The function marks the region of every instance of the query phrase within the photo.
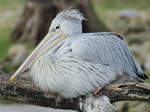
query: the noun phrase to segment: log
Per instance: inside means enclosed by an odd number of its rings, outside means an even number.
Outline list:
[[[17,102],[21,102],[29,104],[31,104],[48,107],[55,108],[64,109],[68,109],[79,110],[78,101],[79,103],[79,98],[71,99],[62,99],[58,102],[57,106],[55,102],[56,98],[54,94],[46,93],[45,93],[42,91],[37,87],[33,86],[33,85],[32,81],[27,80],[23,78],[17,78],[12,82],[9,81],[9,75],[0,75],[0,99],[5,100],[9,100]],[[143,83],[129,82],[127,83],[119,83],[107,85],[104,87],[98,95],[103,95],[108,96],[112,104],[113,103],[119,101],[143,101],[150,102],[150,84]]]
[[[73,109],[78,110],[78,99],[69,99],[71,100],[65,99],[61,99],[57,105],[56,107],[56,96],[55,94],[51,94],[45,93],[39,89],[39,88],[35,86],[31,80],[27,80],[22,78],[17,78],[12,82],[9,81],[9,75],[0,75],[0,99],[5,100],[9,100],[17,102],[21,102],[27,104],[32,104],[42,106],[55,108],[64,109]]]

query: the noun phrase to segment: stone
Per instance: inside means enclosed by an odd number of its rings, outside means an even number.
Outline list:
[[[109,17],[107,24],[108,28],[113,32],[115,32],[123,34],[136,33],[149,31],[150,27],[149,23],[150,21],[148,14],[145,12],[139,11],[135,9],[122,9],[122,10],[111,12],[112,17]]]
[[[20,65],[26,58],[27,56],[27,52],[28,54],[26,46],[22,44],[17,44],[15,45],[14,45],[11,47],[10,48],[8,51],[8,56],[6,57],[10,60],[11,64],[11,65],[16,66]]]
[[[144,62],[144,67],[147,72],[150,72],[150,53],[146,55]]]
[[[76,112],[78,111],[69,110],[55,109],[44,107],[30,105],[24,104],[0,104],[0,111],[3,112]]]
[[[118,15],[120,22],[121,22],[127,27],[126,31],[127,29],[127,32],[142,32],[148,30],[148,24],[147,26],[148,17],[146,13],[138,11],[134,9],[122,9],[124,10],[120,10],[118,13]]]

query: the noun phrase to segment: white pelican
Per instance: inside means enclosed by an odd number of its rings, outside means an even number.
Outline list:
[[[138,81],[136,82],[142,81],[148,78],[144,73],[141,68],[137,61],[135,60],[125,42],[120,35],[109,32],[84,33],[82,31],[82,21],[85,19],[82,14],[77,10],[67,10],[59,13],[52,21],[49,31],[45,37],[41,42],[29,56],[14,74],[10,79],[11,80],[16,76],[21,73],[25,71],[26,69],[31,68],[31,75],[36,84],[46,92],[56,93],[65,98],[74,98],[78,96],[85,95],[93,91],[97,88],[101,88],[107,84],[118,81],[122,82],[125,81]]]

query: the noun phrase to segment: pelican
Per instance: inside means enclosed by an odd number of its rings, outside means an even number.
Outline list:
[[[47,34],[43,40],[40,43],[33,51],[18,69],[10,79],[11,81],[16,76],[24,71],[29,68],[31,69],[31,76],[34,81],[43,91],[47,92],[56,93],[61,96],[65,98],[74,98],[80,96],[89,94],[91,92],[95,91],[95,89],[100,88],[110,83],[119,82],[131,81],[142,82],[148,78],[144,73],[137,61],[135,60],[130,51],[122,36],[114,33],[108,32],[84,33],[82,31],[82,21],[85,19],[82,13],[81,14],[79,10],[72,9],[63,11],[56,15],[56,16],[52,21],[51,25]]]

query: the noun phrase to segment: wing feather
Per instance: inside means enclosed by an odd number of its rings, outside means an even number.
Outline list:
[[[73,40],[72,38],[71,45],[72,53],[77,56],[83,59],[83,60],[91,62],[97,64],[109,65],[111,67],[116,68],[122,70],[127,73],[131,76],[133,77],[137,77],[138,75],[142,76],[139,78],[145,79],[146,77],[140,66],[137,62],[133,57],[127,45],[121,36],[116,34],[103,32],[105,33],[83,33],[83,34],[76,37],[75,36]]]

